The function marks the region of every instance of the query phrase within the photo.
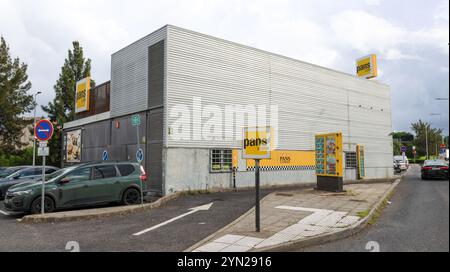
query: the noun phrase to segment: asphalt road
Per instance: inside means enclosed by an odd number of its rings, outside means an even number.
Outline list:
[[[367,243],[372,242],[377,242],[368,245],[374,244],[382,252],[449,252],[449,181],[435,180],[421,181],[419,168],[416,167],[407,174],[397,188],[391,200],[392,204],[386,207],[381,216],[374,225],[370,226],[363,231],[352,237],[322,245],[296,250],[304,252],[355,252],[371,251],[366,249]]]
[[[245,191],[205,194],[182,197],[168,203],[163,207],[136,214],[108,218],[104,219],[48,224],[38,224],[30,225],[17,222],[18,216],[8,216],[0,212],[0,251],[66,251],[66,244],[70,241],[77,241],[82,251],[182,251],[228,224],[254,206],[254,190]],[[199,211],[139,236],[132,235],[185,213],[191,208],[206,204],[213,202],[211,209],[207,211]],[[274,190],[262,190],[263,197]]]

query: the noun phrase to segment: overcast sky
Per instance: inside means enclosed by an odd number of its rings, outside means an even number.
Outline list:
[[[0,0],[0,33],[10,45],[13,56],[17,56],[29,66],[28,72],[34,91],[43,91],[37,102],[46,105],[54,96],[53,87],[72,41],[77,40],[81,42],[86,56],[92,59],[92,75],[98,84],[110,79],[110,58],[111,54],[168,23],[327,67],[354,74],[354,59],[372,53],[378,54],[380,75],[377,80],[391,85],[394,130],[409,130],[411,122],[420,118],[448,131],[449,113],[448,101],[438,102],[435,97],[449,97],[449,0],[276,0],[207,0],[121,1],[103,0],[71,1]],[[432,113],[441,113],[442,117],[429,115]]]

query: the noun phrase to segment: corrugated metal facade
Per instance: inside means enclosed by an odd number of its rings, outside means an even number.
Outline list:
[[[149,47],[165,39],[166,37],[166,27],[164,27],[113,54],[111,60],[111,116],[115,117],[133,113],[148,110],[148,73]]]
[[[350,75],[255,49],[169,25],[167,44],[167,80],[166,99],[167,111],[166,120],[169,127],[178,117],[170,117],[170,110],[177,105],[187,105],[192,108],[194,96],[201,98],[202,106],[215,105],[223,109],[228,105],[278,105],[278,149],[295,150],[314,150],[314,134],[341,131],[344,135],[345,150],[355,150],[356,143],[366,146],[366,159],[367,167],[391,168],[392,153],[391,122],[390,90],[388,86],[375,81],[360,79]],[[240,141],[225,141],[221,139],[175,140],[168,136],[167,147],[196,147],[241,148]],[[191,119],[191,135],[200,135],[199,126],[194,125],[197,121]],[[233,133],[233,130],[225,130],[225,134]],[[240,129],[234,133],[242,133]],[[201,121],[207,121],[208,116]]]

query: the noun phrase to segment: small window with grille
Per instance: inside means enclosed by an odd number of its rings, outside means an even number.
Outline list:
[[[345,152],[345,167],[348,169],[356,169],[357,167],[357,153],[355,152]]]
[[[213,149],[215,150],[211,150],[210,157],[210,171],[213,172],[231,172],[232,168],[232,150],[220,149]]]

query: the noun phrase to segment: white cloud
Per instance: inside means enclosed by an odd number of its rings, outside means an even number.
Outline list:
[[[381,1],[379,0],[365,0],[365,3],[370,6],[379,6],[381,3]]]
[[[418,106],[425,96],[442,96],[448,94],[448,61],[449,49],[448,0],[429,2],[430,9],[423,11],[423,5],[413,2],[406,4],[395,1],[367,0],[348,0],[344,1],[326,0],[315,1],[279,0],[214,0],[170,0],[160,1],[80,0],[75,4],[70,1],[0,0],[0,34],[5,36],[13,54],[29,64],[29,75],[34,89],[46,92],[39,99],[40,104],[45,104],[53,98],[53,86],[73,40],[79,40],[84,48],[86,56],[92,59],[92,73],[98,84],[110,79],[110,55],[116,51],[166,24],[172,24],[302,60],[354,74],[354,59],[369,53],[377,53],[380,59],[380,75],[378,80],[391,84],[395,111],[394,122],[397,127],[401,126],[404,118],[414,118],[420,115],[419,109],[426,110],[433,105]],[[405,20],[410,13],[421,14],[420,20]]]

